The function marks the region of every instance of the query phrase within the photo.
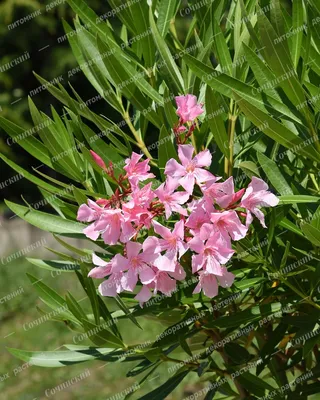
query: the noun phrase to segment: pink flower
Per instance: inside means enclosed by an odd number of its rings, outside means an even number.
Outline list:
[[[229,211],[217,212],[211,213],[211,221],[215,230],[221,233],[225,240],[230,241],[230,236],[232,240],[237,241],[243,239],[246,235],[248,228],[242,224],[235,210],[231,210]]]
[[[176,284],[175,280],[181,280],[185,279],[186,275],[184,270],[181,265],[177,261],[176,265],[175,270],[171,272],[166,272],[158,270],[156,267],[152,267],[155,274],[153,280],[148,284],[143,286],[139,293],[134,298],[139,301],[141,308],[143,305],[143,303],[147,302],[152,296],[150,289],[153,288],[155,295],[159,291],[169,296],[174,292],[176,288]]]
[[[98,288],[99,292],[102,296],[115,297],[124,290],[124,289],[121,282],[123,275],[121,272],[115,272],[110,275],[108,279],[101,283]]]
[[[207,297],[211,298],[215,297],[218,293],[218,284],[217,279],[222,287],[230,287],[233,283],[234,279],[234,275],[227,271],[226,267],[222,267],[222,275],[217,277],[214,275],[206,271],[199,271],[199,282],[193,292],[193,294],[198,293],[202,290]]]
[[[155,276],[153,282],[154,280],[154,292],[155,294],[159,291],[163,293],[168,296],[172,296],[171,295],[176,289],[176,280],[171,277],[170,276],[167,272],[159,270],[156,270]]]
[[[205,150],[199,153],[192,159],[194,149],[192,145],[178,145],[178,154],[181,164],[180,164],[174,159],[170,159],[167,163],[165,169],[165,174],[170,176],[176,179],[179,183],[188,193],[192,194],[194,187],[195,181],[198,185],[206,181],[217,179],[208,171],[201,168],[210,166],[212,158],[209,150]]]
[[[112,263],[111,261],[107,262],[103,260],[99,257],[93,253],[92,256],[92,260],[94,265],[98,265],[89,272],[88,276],[92,278],[100,279],[105,277],[111,274],[112,272]]]
[[[148,286],[142,286],[141,290],[140,291],[134,298],[134,299],[139,301],[141,307],[143,307],[143,304],[149,300],[152,296],[152,294]]]
[[[214,210],[212,203],[210,203],[204,199],[196,202],[193,202],[191,209],[191,213],[185,224],[186,227],[190,228],[190,232],[194,235],[195,235],[200,232],[201,227],[206,223],[210,223],[210,215]]]
[[[209,197],[213,201],[214,201],[222,208],[226,208],[231,205],[235,203],[240,199],[244,192],[244,189],[242,189],[236,193],[234,191],[234,184],[233,177],[229,177],[225,182],[218,183],[214,182],[207,182],[201,189],[205,196]]]
[[[122,210],[118,208],[119,209],[108,209],[103,212],[98,221],[94,224],[94,229],[99,232],[102,232],[102,237],[105,243],[111,245],[115,245],[119,240],[124,243],[130,240],[135,234],[135,230],[132,226],[130,221],[126,220],[123,215]]]
[[[148,228],[150,227],[151,221],[153,215],[148,209],[150,206],[151,201],[155,198],[155,194],[151,189],[151,182],[140,189],[136,189],[131,195],[131,197],[128,202],[122,204],[124,215],[127,221],[131,221],[138,225],[142,224]]]
[[[93,201],[89,199],[88,200],[88,205],[84,204],[81,205],[78,210],[77,216],[77,220],[83,222],[90,222],[94,221],[100,217],[103,212],[104,208],[99,206],[98,204]]]
[[[157,249],[158,244],[157,239],[153,237],[148,237],[143,244],[136,242],[127,242],[126,247],[127,259],[119,254],[118,260],[119,270],[122,271],[128,270],[128,272],[123,275],[121,283],[125,290],[133,291],[138,281],[138,276],[142,284],[146,285],[152,282],[155,274],[148,264],[153,263],[158,256]]]
[[[93,201],[89,199],[88,200],[88,206],[85,204],[83,204],[79,207],[77,215],[77,220],[81,221],[82,222],[89,222],[95,221],[99,219],[103,213],[105,209],[97,204]],[[95,226],[97,224],[94,222],[94,223],[86,227],[83,231],[84,234],[89,238],[93,240],[97,240],[100,234],[99,230],[97,230]]]
[[[228,245],[219,232],[215,232],[207,241],[205,245],[200,233],[200,235],[195,237],[188,242],[189,245],[192,250],[198,253],[198,255],[192,255],[192,272],[195,273],[202,269],[203,269],[209,273],[219,276],[223,276],[223,270],[221,264],[226,264],[232,256],[234,252]]]
[[[126,167],[125,165],[124,169],[127,173],[128,179],[130,183],[133,187],[136,187],[139,181],[143,181],[150,178],[154,178],[155,174],[149,173],[150,167],[148,164],[149,163],[149,159],[147,159],[141,162],[139,162],[142,156],[134,152],[133,151],[131,158],[126,159],[125,161]]]
[[[184,237],[184,222],[181,220],[175,224],[175,226],[172,232],[167,228],[163,226],[159,223],[154,220],[152,222],[155,232],[164,239],[158,239],[161,251],[166,251],[165,255],[158,258],[155,264],[158,269],[165,271],[174,271],[176,266],[177,258],[179,254],[179,258],[188,250],[188,245],[183,241]]]
[[[158,187],[155,191],[155,193],[165,208],[166,218],[169,219],[173,211],[185,216],[187,215],[186,209],[182,208],[180,205],[186,203],[190,196],[188,192],[174,192],[178,185],[179,185],[176,180],[168,176],[165,182]]]
[[[279,199],[275,195],[268,191],[268,184],[261,179],[252,176],[252,180],[244,194],[241,201],[240,206],[247,210],[247,214],[246,225],[249,226],[252,222],[253,218],[251,213],[253,213],[259,220],[262,226],[266,228],[264,216],[262,212],[259,207],[274,207],[279,203]]]
[[[133,237],[136,232],[132,226],[130,221],[124,218],[123,214],[121,209],[113,209],[100,206],[91,200],[89,198],[88,203],[88,207],[86,204],[82,204],[79,208],[77,216],[78,221],[89,222],[96,221],[84,229],[83,232],[87,237],[96,241],[101,233],[105,243],[113,246],[120,240],[125,243]]]
[[[91,155],[93,158],[96,164],[103,169],[106,170],[107,168],[104,161],[103,160],[99,155],[92,150],[90,150]]]
[[[191,122],[204,112],[201,105],[197,103],[197,97],[193,95],[189,94],[185,96],[184,95],[175,97],[176,102],[178,107],[177,111],[177,115],[180,117],[181,121],[182,125],[183,124],[187,122]]]

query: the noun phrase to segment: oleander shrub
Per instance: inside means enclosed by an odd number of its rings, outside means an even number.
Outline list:
[[[113,363],[136,362],[126,373],[136,381],[126,395],[142,399],[164,399],[193,375],[202,385],[202,389],[190,395],[189,399],[316,399],[319,391],[319,261],[320,227],[318,218],[320,145],[318,140],[320,63],[319,8],[315,0],[280,1],[222,0],[187,2],[172,0],[108,1],[111,11],[104,15],[97,15],[84,0],[66,0],[76,15],[73,28],[63,20],[66,36],[79,66],[70,71],[70,77],[81,72],[96,90],[96,97],[81,99],[75,86],[54,85],[38,75],[39,82],[64,105],[61,115],[53,108],[50,117],[38,109],[32,99],[28,101],[35,129],[28,130],[0,117],[0,126],[12,139],[38,160],[58,173],[63,182],[35,170],[28,171],[1,154],[4,161],[40,189],[44,200],[37,209],[7,201],[8,207],[18,216],[36,227],[51,232],[68,253],[55,252],[52,260],[29,259],[38,267],[64,274],[70,273],[80,281],[90,305],[90,310],[77,301],[78,293],[59,294],[34,276],[28,277],[54,319],[86,338],[85,345],[66,344],[63,351],[37,351],[8,349],[17,357],[41,367],[63,367],[91,360]],[[124,343],[121,321],[141,327],[142,320],[162,324],[163,332],[146,343],[134,337],[131,343]],[[170,377],[151,393],[143,392],[143,385],[163,365],[167,366]],[[118,113],[117,120],[91,110],[96,102],[105,102]],[[68,243],[68,236],[84,239],[82,248],[76,248]],[[52,205],[52,213],[41,211],[41,205]]]

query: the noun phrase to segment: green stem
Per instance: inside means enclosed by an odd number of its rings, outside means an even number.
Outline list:
[[[304,300],[311,305],[320,310],[320,305],[317,304],[308,297],[310,296],[307,296],[302,292],[291,284],[291,283],[284,279],[280,279],[282,283],[283,283],[287,286],[292,290]]]
[[[127,111],[125,111],[123,115],[123,117],[131,131],[136,141],[138,146],[143,152],[150,160],[150,164],[151,164],[155,166],[158,165],[154,162],[152,157],[145,145],[139,134],[134,127],[132,123],[129,115]]]
[[[234,143],[235,129],[235,125],[237,117],[235,114],[235,104],[233,99],[231,99],[230,104],[229,119],[228,128],[229,150],[229,159],[225,158],[225,166],[224,164],[225,171],[225,175],[229,177],[230,176],[232,175],[234,159]]]

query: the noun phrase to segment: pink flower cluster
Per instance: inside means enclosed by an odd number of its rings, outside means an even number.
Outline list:
[[[246,190],[235,191],[232,176],[223,183],[206,169],[211,163],[211,153],[207,150],[202,151],[194,156],[194,147],[189,144],[179,144],[178,149],[179,162],[173,158],[168,161],[165,168],[166,181],[153,191],[151,182],[143,182],[155,176],[150,171],[149,160],[141,161],[142,156],[135,153],[125,162],[125,175],[118,177],[119,187],[110,199],[88,200],[88,204],[83,204],[79,207],[77,220],[90,223],[84,230],[85,235],[94,241],[101,237],[108,246],[123,243],[123,254],[117,254],[108,262],[93,254],[93,264],[97,266],[90,271],[89,276],[95,278],[107,278],[99,286],[100,293],[104,296],[115,296],[124,291],[133,292],[139,281],[142,287],[135,298],[142,304],[150,299],[153,294],[160,292],[169,296],[175,291],[177,282],[185,279],[187,273],[197,276],[198,282],[193,293],[198,293],[202,290],[205,295],[211,298],[218,294],[218,286],[231,287],[235,276],[227,270],[226,265],[234,253],[231,241],[237,241],[245,237],[255,215],[265,228],[264,215],[260,208],[277,206],[279,199],[268,190],[268,186],[263,180],[254,177]],[[184,109],[185,119],[199,115],[200,110],[195,108],[193,116]],[[191,256],[191,264],[188,268],[188,252]]]

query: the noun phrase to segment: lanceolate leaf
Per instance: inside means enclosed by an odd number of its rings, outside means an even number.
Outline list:
[[[271,24],[265,15],[262,12],[258,17],[258,22],[262,43],[264,47],[262,51],[270,67],[278,78],[279,84],[283,89],[288,97],[295,106],[297,106],[305,101],[304,93],[295,73],[286,40],[283,36],[278,37]]]
[[[176,64],[173,58],[167,45],[164,40],[161,36],[155,23],[152,9],[150,6],[149,15],[150,25],[153,37],[157,48],[160,54],[162,61],[159,63],[163,62],[164,66],[168,72],[171,77],[172,81],[176,86],[179,92],[182,93],[184,92],[184,85],[182,77]]]
[[[228,138],[224,123],[221,115],[223,108],[221,112],[221,107],[218,107],[217,100],[216,102],[215,94],[211,88],[207,85],[206,92],[206,119],[208,122],[210,129],[209,138],[208,136],[207,145],[208,145],[212,137],[213,137],[222,153],[228,158],[229,156],[229,147]]]
[[[289,194],[293,194],[293,192],[291,188],[288,184],[285,179],[282,175],[276,163],[263,154],[258,152],[257,155],[258,160],[263,170],[273,186],[280,194],[284,194],[285,195]]]
[[[279,122],[264,112],[260,110],[241,97],[239,92],[236,92],[237,103],[248,119],[256,125],[262,131],[278,143],[284,146],[292,151],[303,155],[315,161],[319,162],[320,158],[320,154],[310,145],[311,141],[308,142],[304,141]]]
[[[299,120],[283,103],[268,96],[263,95],[252,87],[238,80],[216,70],[204,64],[188,54],[185,54],[184,59],[189,66],[199,78],[220,93],[230,98],[237,100],[235,93],[237,92],[245,99],[260,110],[266,112],[266,110],[274,111],[274,109],[288,116],[299,123]]]
[[[312,224],[304,223],[301,228],[304,233],[306,236],[314,245],[319,246],[320,246],[320,231],[317,227],[310,225]]]
[[[97,359],[104,360],[106,356],[114,350],[113,348],[101,348],[89,347],[82,350],[74,351],[47,351],[49,352],[37,351],[31,352],[12,348],[7,348],[16,357],[33,365],[52,368],[53,367],[62,367],[83,362]]]
[[[27,151],[41,162],[52,168],[51,158],[45,145],[36,138],[34,137],[37,132],[42,126],[37,126],[28,130],[25,130],[20,127],[12,122],[0,116],[0,125],[7,133],[12,139],[12,143],[17,143]]]
[[[174,376],[164,383],[164,384],[153,391],[144,396],[139,399],[141,400],[162,400],[166,398],[181,382],[186,376],[189,372],[187,369],[187,371],[183,370],[184,371],[179,372]]]
[[[75,263],[66,263],[65,261],[57,260],[44,260],[31,258],[27,258],[28,261],[33,264],[41,268],[53,271],[56,271],[57,273],[58,274],[62,272],[72,272],[81,268],[80,267],[79,265]]]
[[[162,174],[164,173],[165,166],[168,160],[172,158],[177,159],[177,153],[174,146],[173,141],[174,134],[169,134],[165,126],[162,126],[160,133],[159,140],[158,154],[159,162],[159,167]]]
[[[171,20],[174,16],[174,13],[176,9],[177,4],[177,0],[161,0],[159,4],[158,13],[157,27],[159,32],[162,37],[165,37],[168,31],[171,21]]]
[[[288,204],[307,203],[319,203],[320,201],[320,197],[316,196],[302,195],[282,195],[284,196],[280,196],[280,203],[283,204]]]
[[[82,233],[85,226],[83,224],[73,221],[61,218],[54,215],[34,210],[30,208],[19,205],[10,201],[6,201],[7,206],[18,216],[33,225],[43,230],[54,233],[58,233],[62,235],[66,235],[77,234],[78,236],[85,237]]]

